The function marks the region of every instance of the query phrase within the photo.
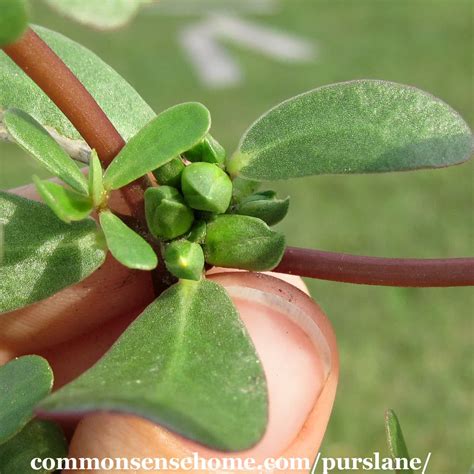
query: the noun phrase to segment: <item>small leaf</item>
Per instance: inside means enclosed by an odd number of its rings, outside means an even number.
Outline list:
[[[99,214],[100,223],[106,239],[109,250],[116,259],[124,265],[130,268],[144,270],[152,270],[157,266],[158,262],[157,257],[151,246],[138,234],[126,225],[116,216],[109,211],[104,211]]]
[[[282,257],[285,247],[285,240],[283,235],[271,229],[261,220],[255,217],[236,215],[222,215],[208,223],[204,249],[206,262],[218,266],[260,271],[272,269],[278,264]]]
[[[256,217],[264,221],[267,225],[271,226],[276,224],[282,220],[286,215],[288,211],[290,198],[278,199],[275,192],[271,191],[263,191],[252,195],[245,198],[237,208],[235,213],[242,215],[246,215]]]
[[[16,309],[45,298],[68,286],[81,281],[97,269],[105,261],[106,249],[102,235],[93,219],[67,224],[59,220],[49,207],[41,203],[0,191],[0,313]]]
[[[390,409],[385,412],[385,424],[387,441],[392,458],[397,459],[406,459],[409,463],[410,458],[399,421],[394,411]],[[407,469],[394,471],[401,474],[404,473],[413,474],[412,469]]]
[[[47,396],[51,390],[53,383],[53,374],[47,361],[41,357],[34,355],[27,355],[13,360],[0,367],[0,445],[14,436],[33,418],[33,411],[37,403]]]
[[[143,176],[147,173],[165,164],[200,141],[206,134],[210,127],[210,113],[202,104],[191,102],[181,104],[170,108],[161,113],[134,136],[119,153],[106,170],[104,177],[104,184],[107,189],[117,189]]]
[[[2,0],[0,4],[0,48],[14,42],[22,36],[28,25],[28,15],[26,1],[24,0]]]
[[[33,26],[34,30],[54,51],[66,64],[85,87],[89,91],[123,138],[127,141],[155,116],[154,112],[131,86],[114,70],[88,49],[58,33],[39,26]],[[36,84],[5,54],[0,54],[0,109],[4,110],[13,107],[26,111],[50,131],[67,143],[68,147],[72,153],[80,154],[84,149],[85,144],[82,140],[80,135],[67,118]]]
[[[26,113],[20,110],[14,109],[9,109],[5,113],[3,118],[8,131],[18,144],[35,158],[53,174],[58,177],[77,191],[87,195],[88,191],[87,181],[76,164],[62,149],[43,127],[34,119]]]
[[[226,165],[232,175],[260,181],[284,179],[319,174],[370,173],[443,167],[463,162],[472,155],[472,140],[471,131],[460,115],[439,99],[416,88],[377,80],[361,80],[325,86],[287,100],[269,111],[257,120],[247,131],[241,140],[238,150]]]
[[[109,0],[105,1],[89,0],[46,0],[46,2],[60,13],[78,22],[100,29],[113,29],[124,25],[133,18],[141,5],[149,2],[152,0]]]
[[[72,221],[78,221],[87,218],[93,209],[92,202],[90,198],[50,181],[43,181],[35,176],[33,178],[37,191],[44,201],[62,221],[69,223]]]
[[[37,469],[33,469],[31,465],[32,460],[38,458],[42,460],[46,458],[55,459],[67,457],[67,443],[64,435],[60,427],[52,422],[40,420],[34,420],[25,426],[21,432],[4,444],[0,446],[0,473],[45,474],[53,471],[41,468]]]
[[[265,378],[260,361],[230,298],[221,286],[208,280],[196,282],[184,281],[170,287],[138,317],[102,359],[84,374],[43,401],[40,406],[41,413],[63,415],[102,410],[131,413],[146,418],[180,434],[216,449],[227,450],[241,450],[251,447],[260,439],[266,428],[268,403]]]
[[[93,203],[94,207],[98,207],[102,205],[105,198],[105,190],[103,184],[103,172],[99,158],[96,151],[92,150],[90,157],[89,166],[89,176],[88,174],[89,181],[88,190]]]

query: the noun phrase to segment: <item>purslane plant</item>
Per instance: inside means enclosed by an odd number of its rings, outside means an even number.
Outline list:
[[[0,274],[0,313],[6,313],[39,301],[87,277],[102,265],[108,252],[128,268],[154,272],[156,297],[99,362],[75,380],[51,395],[52,374],[45,360],[35,356],[17,359],[0,370],[0,444],[21,435],[35,412],[52,417],[102,410],[134,413],[199,442],[219,450],[243,450],[255,444],[266,430],[268,405],[265,376],[256,351],[225,288],[205,278],[207,267],[218,266],[256,271],[273,270],[305,276],[357,283],[408,286],[453,286],[474,284],[473,258],[429,260],[371,258],[286,247],[284,236],[270,227],[285,218],[290,198],[278,198],[272,190],[258,190],[261,182],[321,174],[374,173],[444,167],[465,162],[472,154],[472,134],[464,119],[444,102],[414,87],[377,80],[358,80],[320,87],[279,104],[254,122],[243,136],[236,151],[229,156],[211,133],[211,117],[204,104],[184,102],[156,115],[121,77],[91,52],[63,36],[38,26],[27,30],[20,2],[11,1],[13,18],[19,23],[0,39],[5,53],[0,58],[0,105],[5,136],[26,150],[59,180],[51,182],[33,178],[43,204],[0,191],[0,221],[3,227]],[[110,206],[111,193],[121,193],[131,212],[125,216]],[[25,376],[39,379],[34,391],[16,396]],[[58,440],[58,433],[48,425],[46,439]],[[71,156],[88,163],[86,175]]]

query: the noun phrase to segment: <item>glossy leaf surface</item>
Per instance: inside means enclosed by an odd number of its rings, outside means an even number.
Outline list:
[[[2,0],[0,3],[0,47],[7,45],[19,39],[26,28],[28,23],[27,9],[25,0]]]
[[[87,218],[93,209],[92,202],[90,198],[58,184],[50,181],[43,181],[34,176],[34,183],[39,194],[47,205],[51,208],[58,218],[67,223],[74,221],[78,221]]]
[[[45,298],[70,285],[81,281],[97,269],[105,260],[106,248],[101,233],[92,219],[69,224],[63,222],[44,204],[0,191],[0,229],[2,236],[0,240],[0,313],[16,309]]]
[[[204,249],[206,262],[216,266],[231,267],[258,271],[269,270],[275,267],[281,259],[285,248],[285,240],[283,235],[269,228],[267,224],[258,218],[241,215],[222,215],[208,223]]]
[[[156,267],[158,263],[157,257],[151,246],[138,234],[130,228],[118,217],[109,211],[104,211],[99,214],[100,224],[104,233],[108,248],[115,258],[124,265],[130,268],[144,270],[150,270]]]
[[[371,173],[443,167],[463,162],[472,155],[472,140],[471,131],[460,115],[439,99],[416,88],[389,82],[374,80],[361,80],[325,86],[287,100],[260,117],[245,133],[236,152],[227,165],[231,174],[260,181],[284,179],[319,174]]]
[[[202,139],[209,129],[211,124],[209,111],[200,103],[190,102],[177,105],[168,109],[161,113],[134,136],[119,153],[106,170],[104,177],[104,184],[107,189],[117,189],[143,176],[147,173],[167,163],[186,150],[192,147]]]
[[[395,459],[405,459],[410,460],[410,458],[399,421],[397,416],[393,410],[390,409],[386,411],[385,420],[386,436],[391,456]],[[406,473],[413,474],[412,469],[394,471],[398,474]]]
[[[93,96],[125,140],[127,140],[136,133],[150,120],[155,116],[153,111],[130,85],[114,70],[88,49],[60,34],[36,25],[34,29],[64,61]],[[0,54],[0,109],[5,109],[13,107],[26,111],[30,114],[40,123],[67,141],[74,149],[78,144],[74,141],[82,138],[69,121],[55,105],[28,76],[5,55]]]
[[[14,359],[0,367],[0,445],[17,434],[33,418],[33,411],[37,403],[48,395],[53,385],[53,374],[47,361],[41,357],[34,355],[29,355]]]
[[[87,194],[88,190],[87,182],[77,165],[56,142],[49,134],[43,126],[38,123],[35,119],[23,111],[16,109],[9,109],[4,114],[4,122],[8,131],[18,144],[40,162],[46,169],[79,192]]]
[[[0,473],[45,474],[53,471],[47,470],[40,467],[39,469],[33,469],[31,465],[32,460],[36,458],[44,459],[47,458],[66,458],[68,449],[65,437],[59,426],[51,422],[42,420],[34,420],[25,426],[21,432],[4,444],[0,446]],[[39,463],[34,466],[41,466]]]
[[[250,447],[260,439],[267,424],[267,395],[265,378],[259,359],[234,306],[226,292],[221,286],[208,280],[196,282],[186,281],[173,285],[143,312],[99,362],[76,380],[48,397],[40,406],[40,411],[52,414],[81,413],[100,410],[132,413],[151,420],[185,436],[216,449],[239,450]]]
[[[100,29],[112,29],[122,26],[132,19],[141,5],[149,2],[152,0],[109,0],[105,1],[89,0],[47,0],[45,1],[60,13],[72,19],[84,24]]]

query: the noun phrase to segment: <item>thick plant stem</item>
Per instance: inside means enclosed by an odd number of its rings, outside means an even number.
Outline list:
[[[279,272],[321,279],[360,284],[411,287],[433,287],[466,286],[474,285],[474,258],[444,259],[399,259],[368,257],[288,247],[281,262],[274,270]],[[68,118],[92,148],[96,149],[103,165],[107,166],[125,144],[123,139],[95,100],[59,57],[29,28],[24,36],[17,42],[3,49],[20,68],[35,81]],[[143,191],[151,182],[146,177],[120,190],[129,206],[137,226],[146,229],[144,216]],[[162,279],[164,287],[169,275],[153,275]]]
[[[406,287],[439,287],[470,286],[474,285],[474,258],[432,259],[403,259],[359,256],[308,249],[288,247],[280,263],[273,271],[314,278],[351,283],[371,285]]]
[[[67,117],[82,136],[91,148],[95,149],[104,167],[108,165],[124,146],[125,142],[114,126],[92,96],[66,65],[34,31],[29,28],[20,40],[3,48],[5,52],[45,93]],[[132,213],[144,227],[143,200],[143,192],[149,184],[146,178],[132,183],[120,190]]]

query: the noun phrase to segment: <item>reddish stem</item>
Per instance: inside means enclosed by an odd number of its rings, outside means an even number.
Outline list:
[[[104,167],[108,165],[124,146],[125,142],[114,126],[89,92],[64,63],[52,50],[32,29],[28,29],[20,40],[3,48],[5,52],[45,93],[67,117],[92,149],[95,149]],[[143,179],[132,183],[120,190],[134,216],[144,225],[143,204],[143,192],[149,184],[147,180]]]
[[[357,256],[307,249],[301,249],[288,247],[281,262],[274,270],[279,272],[315,278],[344,282],[375,285],[418,287],[474,286],[474,258],[440,259],[425,260],[419,259],[397,259]],[[91,95],[57,55],[30,28],[20,40],[3,49],[28,76],[35,81],[69,119],[91,147],[96,149],[104,166],[108,165],[124,145],[124,141],[113,125]],[[151,183],[145,178],[127,186],[121,190],[135,218],[143,225],[144,221],[143,190]]]
[[[314,278],[359,284],[406,287],[436,287],[469,286],[474,285],[474,258],[432,259],[403,259],[360,256],[307,249],[288,247],[280,263],[273,271]]]

